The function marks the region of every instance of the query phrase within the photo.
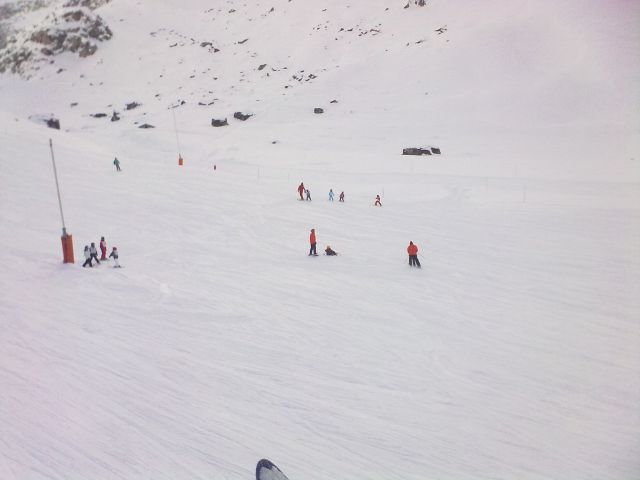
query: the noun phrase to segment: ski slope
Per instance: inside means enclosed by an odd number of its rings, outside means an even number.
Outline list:
[[[241,2],[113,1],[99,10],[115,34],[89,59],[61,56],[29,80],[0,76],[0,429],[0,478],[9,480],[80,479],[251,479],[258,458],[271,458],[291,479],[634,479],[640,470],[640,216],[640,170],[638,166],[638,7],[631,1],[600,2],[430,2],[423,8],[401,2]],[[82,248],[102,235],[119,250],[122,267],[81,268]],[[48,142],[53,141],[67,229],[73,235],[76,265],[61,265],[60,222]],[[338,257],[307,257],[309,229],[316,228],[319,252],[331,244]],[[402,157],[403,146],[440,146],[441,156]],[[420,249],[422,270],[408,268],[405,248],[411,239]],[[51,113],[61,119],[61,131],[47,129],[39,119]],[[88,115],[116,109],[123,117],[118,123]],[[311,190],[312,202],[295,201],[301,180]],[[345,192],[345,204],[326,200],[329,189]],[[255,114],[244,123],[231,118],[235,110]],[[211,128],[210,119],[228,117],[229,127]],[[134,100],[143,106],[126,112],[123,105]],[[155,129],[139,130],[134,122],[154,124]],[[115,172],[113,157],[121,159],[122,172]],[[372,206],[376,194],[382,195],[382,208]],[[199,45],[210,40],[219,53]],[[186,165],[177,166],[178,149]]]

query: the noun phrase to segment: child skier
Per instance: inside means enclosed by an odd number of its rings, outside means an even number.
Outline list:
[[[106,253],[107,253],[107,249],[106,242],[104,236],[102,236],[100,242],[101,257],[100,259],[101,261],[106,260],[107,260]]]
[[[114,259],[114,264],[115,262],[114,268],[121,268],[121,267],[118,260],[119,257],[117,247],[114,246],[111,253],[110,253],[109,257]]]
[[[344,202],[344,191],[342,191],[339,196],[339,202]]]
[[[329,245],[328,244],[325,250],[325,254],[328,256],[336,256],[337,254],[334,250],[333,251]]]
[[[84,249],[84,253],[85,261],[83,265],[82,266],[83,268],[87,266],[88,263],[89,267],[90,267],[94,266],[92,264],[92,259],[88,245],[85,245]]]
[[[100,264],[100,262],[97,256],[97,250],[94,242],[92,242],[89,250],[91,258],[95,260],[97,264]]]
[[[306,199],[307,201],[311,201],[311,199],[310,190],[308,189],[305,190],[306,195]]]
[[[309,243],[310,241],[310,247],[309,256],[317,256],[316,245],[316,240],[315,229],[311,229],[310,234]]]

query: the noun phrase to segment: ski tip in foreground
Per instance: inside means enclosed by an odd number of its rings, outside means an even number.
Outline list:
[[[256,470],[256,480],[289,480],[280,470],[277,466],[267,459],[262,459],[257,463]]]

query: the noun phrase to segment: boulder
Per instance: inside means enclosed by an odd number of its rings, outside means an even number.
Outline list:
[[[253,115],[251,114],[244,114],[241,112],[235,112],[233,116],[235,118],[242,121],[245,121]]]
[[[212,119],[211,121],[211,125],[214,127],[219,127],[228,126],[228,122],[226,118],[224,120]]]
[[[420,148],[412,147],[407,147],[409,148],[404,148],[402,154],[405,155],[421,155],[426,154],[431,155],[431,151]]]
[[[60,124],[59,120],[52,117],[52,118],[46,120],[46,123],[49,128],[60,130]]]

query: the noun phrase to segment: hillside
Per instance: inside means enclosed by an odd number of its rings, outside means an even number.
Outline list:
[[[0,479],[248,479],[258,458],[269,457],[294,479],[633,479],[640,467],[640,327],[636,318],[640,305],[639,31],[640,9],[635,2],[428,1],[425,7],[403,1],[336,1],[52,1],[0,3],[0,60],[26,50],[19,67],[0,76],[0,325]],[[67,230],[74,236],[76,264],[61,265],[60,222],[48,142],[54,145]],[[120,251],[121,270],[107,263],[81,269],[83,247],[103,236]],[[309,229],[316,228],[320,250],[331,244],[339,256],[308,258]],[[420,247],[422,270],[408,268],[405,249],[411,239]],[[403,147],[439,147],[441,155],[402,156]],[[301,180],[311,190],[312,202],[295,201]],[[328,189],[345,194],[345,203],[327,201]],[[54,39],[59,47],[43,54],[41,39]],[[60,131],[46,127],[49,118],[60,120]],[[227,118],[228,126],[212,127],[212,121]],[[381,194],[383,207],[372,206],[376,194]],[[88,34],[99,23],[100,39]]]

